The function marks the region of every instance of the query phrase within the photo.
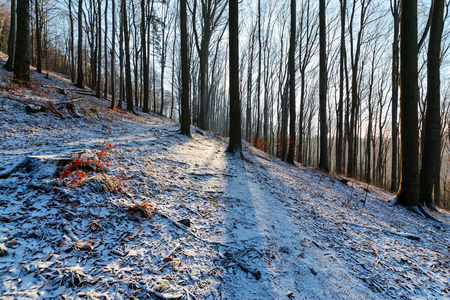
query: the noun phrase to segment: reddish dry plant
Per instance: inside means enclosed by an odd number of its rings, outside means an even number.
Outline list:
[[[127,110],[121,108],[116,106],[116,108],[115,106],[112,110],[115,112],[122,114],[126,114],[128,113]]]
[[[86,158],[82,157],[83,152],[79,153],[77,157],[68,165],[64,166],[60,174],[60,179],[68,179],[70,183],[76,186],[81,186],[82,182],[82,179],[88,176],[88,171],[84,169],[88,166],[90,166],[95,170],[100,171],[104,166],[108,166],[113,159],[108,159],[108,155],[115,147],[105,142],[104,144],[99,146],[95,151],[94,158]]]
[[[266,141],[263,139],[258,138],[257,141],[256,148],[264,151],[267,151],[269,143],[270,142]],[[255,138],[251,137],[250,138],[251,143],[253,143],[254,139]]]

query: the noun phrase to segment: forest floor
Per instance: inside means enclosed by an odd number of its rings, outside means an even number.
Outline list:
[[[57,74],[38,74],[33,71],[31,85],[11,82],[11,74],[0,67],[0,299],[344,299],[448,299],[450,292],[450,213],[443,211],[433,213],[442,223],[423,218],[401,207],[388,204],[395,195],[363,183],[300,165],[291,166],[244,143],[244,160],[225,152],[226,140],[193,128],[193,139],[176,134],[179,125],[155,114],[130,114],[108,108],[109,102],[87,94]],[[70,100],[76,104],[77,117],[63,108],[51,111]],[[31,104],[48,108],[44,112],[26,113],[25,108]]]

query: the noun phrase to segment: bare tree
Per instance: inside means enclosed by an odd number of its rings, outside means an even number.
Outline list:
[[[10,30],[8,40],[8,59],[5,65],[5,69],[8,71],[13,71],[14,51],[15,40],[16,32],[16,0],[11,0],[11,5],[10,26]]]
[[[320,39],[320,58],[319,62],[320,66],[319,83],[319,95],[320,101],[319,105],[320,125],[320,155],[319,168],[320,168],[328,172],[329,169],[328,164],[328,154],[327,131],[327,114],[326,110],[327,102],[326,95],[327,97],[327,91],[326,48],[326,11],[325,0],[319,0],[320,9],[319,7]]]
[[[441,51],[441,41],[444,23],[443,19],[444,9],[444,0],[433,0],[433,4],[431,9],[432,13],[428,53],[427,91],[427,98],[426,117],[424,123],[424,131],[422,140],[423,146],[421,170],[420,171],[420,202],[430,208],[434,208],[432,196],[435,172],[434,170],[437,166],[437,162],[436,158],[440,155],[441,129],[440,110],[440,73]]]
[[[392,60],[392,129],[391,133],[392,137],[392,164],[391,169],[391,191],[397,190],[397,183],[398,163],[397,159],[398,147],[397,139],[398,133],[397,115],[398,113],[398,101],[399,79],[399,38],[400,16],[400,0],[390,0],[391,8],[391,12],[393,17],[394,25],[394,38],[392,46],[393,57]]]
[[[115,96],[116,92],[115,87],[115,75],[116,77],[115,70],[115,62],[116,56],[115,58],[116,53],[115,49],[116,33],[116,13],[115,0],[112,0],[112,43],[111,48],[112,46],[111,53],[111,89],[112,93],[110,109],[114,109],[115,105]]]
[[[189,96],[189,76],[188,53],[188,44],[187,23],[187,15],[186,0],[180,0],[180,27],[181,49],[182,80],[181,101],[181,133],[187,136],[191,136],[190,131],[190,119]]]
[[[417,40],[417,0],[408,0],[401,3],[400,28],[401,33],[400,46],[400,74],[401,88],[400,97],[401,142],[401,180],[399,189],[397,195],[397,202],[413,210],[418,211],[417,207],[420,205],[419,194],[419,174],[418,161],[419,149],[418,140],[419,136],[418,129],[418,97],[417,93],[418,87],[418,67],[417,55],[418,51]]]
[[[30,14],[30,0],[18,0],[17,5],[17,19],[21,21],[17,25],[17,33],[15,44],[14,67],[14,79],[29,81],[30,79]]]
[[[142,50],[143,72],[143,112],[148,113],[149,111],[149,66],[148,62],[147,55],[146,26],[147,28],[146,22],[147,18],[145,0],[141,0],[141,42]]]
[[[289,163],[294,164],[294,160],[296,136],[295,131],[296,131],[295,122],[296,116],[295,93],[296,82],[295,79],[295,74],[296,70],[295,65],[295,55],[296,33],[296,0],[291,0],[291,26],[290,35],[289,58],[289,93],[290,113],[289,144],[288,155],[286,161]]]
[[[230,47],[229,56],[229,80],[230,114],[230,125],[229,133],[230,137],[229,144],[227,148],[227,152],[239,154],[242,156],[241,127],[241,109],[239,93],[239,29],[238,6],[238,0],[229,0],[229,49]]]
[[[130,44],[129,31],[127,19],[128,19],[127,8],[126,0],[122,0],[122,15],[123,31],[124,37],[125,47],[125,84],[127,108],[128,112],[133,112],[133,94],[131,76],[131,69],[130,48]]]
[[[38,73],[42,73],[42,30],[41,9],[40,2],[41,1],[37,0],[35,2],[35,15],[36,35],[36,45],[37,63],[36,70]]]
[[[83,20],[83,0],[78,0],[78,43],[77,48],[78,46],[77,54],[78,58],[77,75],[77,87],[80,88],[84,88],[83,69],[83,30],[82,26]]]

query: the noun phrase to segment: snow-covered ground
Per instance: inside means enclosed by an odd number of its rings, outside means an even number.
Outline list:
[[[0,69],[0,256],[0,299],[356,299],[448,299],[450,294],[450,215],[443,211],[434,214],[442,223],[423,218],[398,206],[392,207],[388,202],[394,195],[362,183],[323,173],[313,168],[290,165],[244,144],[244,160],[224,152],[227,140],[194,129],[192,139],[177,134],[178,125],[159,116],[139,113],[133,115],[107,109],[109,102],[85,95],[65,79],[50,73],[49,79],[33,72],[31,86],[23,87],[10,82],[11,74]],[[64,166],[80,156],[84,158],[103,159],[105,166],[93,165],[79,181],[69,177],[58,178]],[[25,113],[26,103],[42,104],[51,101],[55,106],[74,98],[80,118],[72,117],[65,109],[61,109],[62,118],[53,112]]]

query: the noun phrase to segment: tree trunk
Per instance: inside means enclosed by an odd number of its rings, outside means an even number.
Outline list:
[[[420,173],[420,203],[431,208],[433,204],[432,196],[436,164],[436,157],[440,155],[440,145],[441,141],[440,132],[441,128],[440,119],[440,69],[441,41],[443,29],[443,24],[444,0],[433,0],[432,13],[428,51],[427,74],[427,94],[426,115],[424,123],[424,132],[422,140],[423,145],[422,162]]]
[[[114,110],[115,104],[115,75],[115,62],[116,56],[115,58],[116,53],[115,50],[116,28],[116,24],[115,13],[116,15],[115,6],[115,0],[112,0],[112,39],[111,60],[111,92],[112,90],[111,104],[110,108]]]
[[[295,75],[296,71],[295,66],[295,54],[296,32],[296,0],[291,0],[291,30],[290,37],[289,60],[289,79],[290,117],[290,127],[288,156],[286,161],[289,163],[294,164],[295,148],[296,137],[295,130],[296,130],[295,123],[296,116],[295,93],[295,88],[296,84],[295,79]]]
[[[336,155],[336,172],[341,173],[343,172],[343,165],[342,161],[343,153],[343,114],[344,92],[344,70],[345,48],[345,30],[346,22],[345,18],[346,14],[346,9],[347,5],[346,0],[340,0],[341,31],[340,52],[340,57],[339,84],[339,97],[337,119],[337,132]]]
[[[105,51],[104,49],[105,63],[105,78],[104,93],[104,97],[107,98],[108,94],[108,48],[107,44],[108,26],[108,14],[107,16],[108,8],[108,0],[106,0],[105,7],[105,32],[104,43]]]
[[[254,49],[254,45],[255,35],[253,30],[251,36],[250,49],[250,53],[248,63],[247,85],[247,98],[246,119],[246,138],[248,142],[250,142],[251,132],[251,111],[252,83],[253,67]]]
[[[239,37],[238,39],[239,31],[238,4],[238,0],[229,0],[229,78],[229,86],[230,108],[229,116],[230,116],[229,136],[230,136],[229,144],[227,148],[227,152],[239,154],[242,156],[241,133],[241,108],[239,94]]]
[[[127,19],[128,17],[127,13],[126,0],[122,0],[122,15],[123,29],[125,45],[125,76],[126,96],[127,108],[128,112],[133,112],[133,102],[131,72],[130,46],[129,30],[128,25]]]
[[[121,110],[122,109],[124,97],[124,71],[123,73],[124,65],[124,56],[123,58],[124,52],[123,48],[124,38],[123,30],[124,26],[122,9],[120,11],[120,24],[119,45],[119,62],[120,66],[119,68],[120,72],[119,91],[119,101],[118,106]],[[122,3],[121,2],[121,6],[122,8]],[[123,0],[119,1],[123,2]]]
[[[410,0],[401,2],[401,15],[400,28],[401,32],[400,47],[400,79],[401,83],[400,98],[401,144],[401,175],[400,186],[397,195],[398,203],[408,207],[416,207],[420,204],[419,193],[419,178],[418,157],[419,153],[418,136],[418,111],[417,107],[418,103],[418,63],[417,59],[418,55],[417,46],[417,0]]]
[[[326,97],[327,95],[327,76],[326,49],[326,21],[325,4],[325,0],[320,0],[319,3],[320,6],[319,11],[320,32],[319,36],[320,42],[320,53],[319,66],[320,70],[319,79],[319,95],[320,101],[319,105],[320,129],[320,155],[319,168],[320,168],[327,172],[329,171],[328,160],[327,129],[327,119],[326,115],[327,101]]]
[[[36,45],[37,63],[36,70],[38,73],[42,73],[42,27],[40,19],[40,12],[39,1],[35,1],[35,7],[36,37]]]
[[[101,96],[101,64],[102,46],[101,31],[102,33],[101,22],[101,0],[97,0],[98,8],[98,25],[97,30],[98,48],[98,52],[97,73],[97,80],[96,93],[96,97],[100,98]]]
[[[257,88],[257,113],[256,132],[253,143],[254,147],[256,147],[257,146],[260,133],[260,120],[261,116],[260,109],[260,102],[261,80],[261,67],[262,51],[261,30],[261,2],[262,1],[258,0],[258,44],[259,48],[258,55],[258,67]]]
[[[187,21],[187,7],[186,0],[180,0],[180,24],[181,50],[182,79],[181,102],[181,133],[187,136],[191,136],[190,131],[190,119],[189,94],[189,73],[188,50],[188,46]]]
[[[17,23],[17,33],[15,44],[14,69],[14,79],[29,81],[30,79],[30,14],[30,0],[18,0],[17,5],[17,19],[21,21]]]
[[[84,88],[83,71],[83,37],[82,39],[83,31],[82,26],[83,20],[82,16],[83,16],[82,12],[83,8],[83,0],[78,0],[78,47],[77,54],[78,58],[77,75],[77,87],[80,88]]]
[[[398,165],[397,155],[398,151],[398,139],[397,141],[398,131],[397,117],[398,111],[398,101],[399,79],[399,33],[400,19],[399,10],[400,0],[391,0],[391,11],[393,16],[394,22],[394,39],[392,47],[393,49],[392,72],[392,140],[392,157],[391,180],[391,185],[390,187],[391,191],[396,191],[398,187],[397,181]]]
[[[5,69],[10,72],[13,71],[14,54],[14,50],[16,34],[16,0],[11,0],[11,7],[10,26],[10,30],[8,40],[8,59],[5,65]]]
[[[68,4],[69,10],[70,31],[70,52],[71,72],[71,80],[74,84],[75,82],[76,73],[75,64],[75,59],[74,50],[75,52],[74,45],[74,25],[72,9],[72,0],[69,0]]]
[[[148,113],[149,111],[149,67],[147,58],[147,54],[146,27],[146,11],[145,6],[146,0],[141,0],[141,37],[142,49],[143,71],[143,112]]]

